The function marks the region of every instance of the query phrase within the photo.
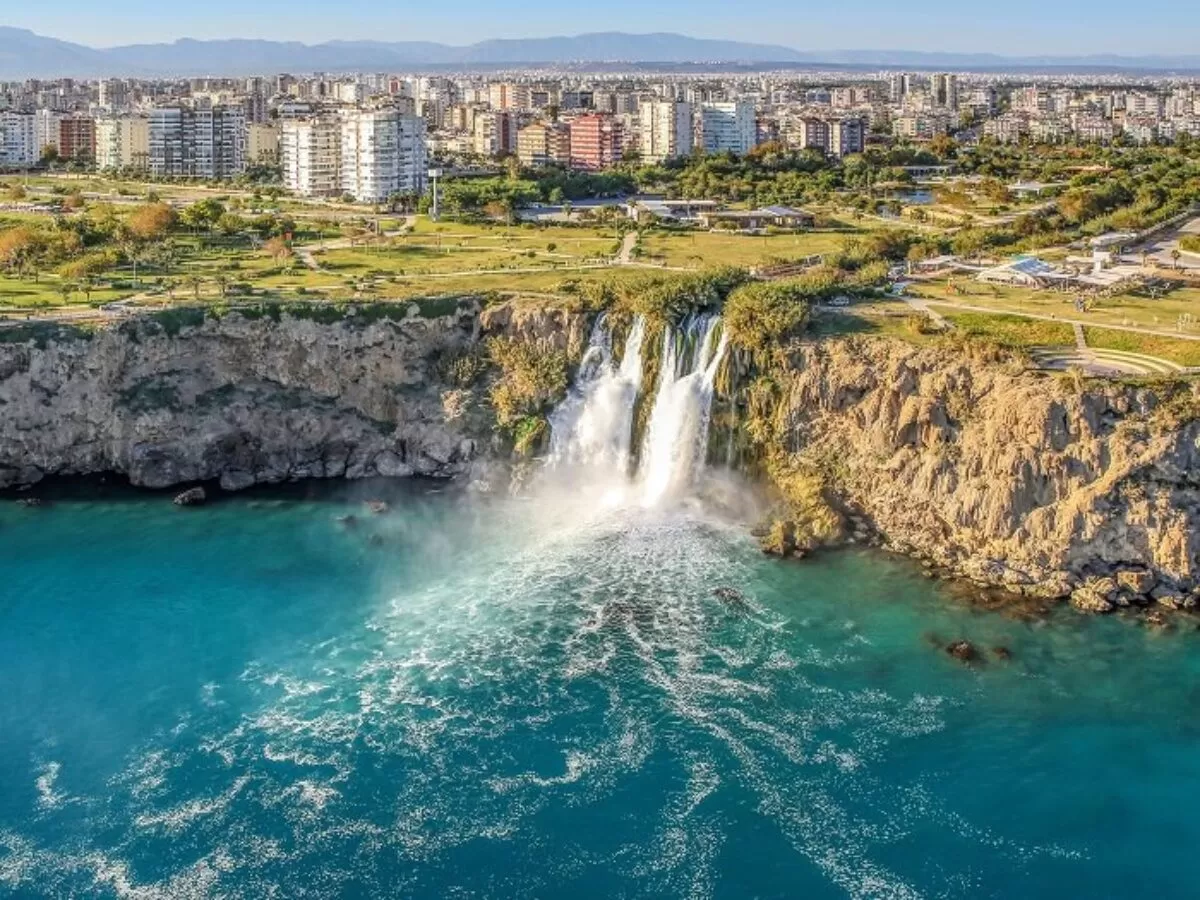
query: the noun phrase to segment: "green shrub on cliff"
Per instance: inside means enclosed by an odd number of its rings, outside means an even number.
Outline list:
[[[810,298],[805,285],[794,281],[745,283],[732,291],[724,306],[723,321],[725,332],[731,345],[749,352],[758,358],[803,329],[809,314]]]
[[[529,423],[530,418],[542,418],[566,393],[568,382],[568,358],[566,352],[545,341],[527,341],[505,336],[489,338],[485,346],[489,361],[496,367],[498,374],[489,391],[489,396],[496,415],[497,425],[511,436],[521,452],[529,452],[544,432],[533,429]]]
[[[709,270],[695,274],[655,275],[618,283],[612,286],[614,305],[619,312],[643,316],[654,326],[676,322],[689,313],[699,309],[714,309],[720,306],[730,292],[750,278],[748,272],[743,269],[729,267]]]

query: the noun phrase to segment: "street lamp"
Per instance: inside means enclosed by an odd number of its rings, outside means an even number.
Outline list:
[[[432,198],[432,202],[430,210],[430,219],[438,222],[440,209],[438,187],[438,179],[442,176],[443,172],[441,168],[430,168],[427,173],[431,182]]]

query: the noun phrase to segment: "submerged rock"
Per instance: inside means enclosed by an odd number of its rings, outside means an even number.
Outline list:
[[[377,515],[381,515],[387,513],[390,508],[389,504],[381,500],[368,500],[365,504],[369,511]]]
[[[975,646],[970,642],[964,639],[960,639],[953,642],[946,647],[946,652],[951,656],[963,662],[970,662],[975,661],[979,658],[979,654]]]
[[[207,494],[203,487],[197,486],[184,491],[175,496],[173,502],[177,506],[181,507],[202,505],[207,501]]]
[[[1007,661],[1012,659],[1012,653],[1006,646],[996,646],[992,648],[992,653],[995,658],[1002,661]]]
[[[41,498],[33,497],[25,497],[17,500],[16,502],[18,506],[29,508],[34,508],[43,506],[44,504]]]
[[[713,596],[727,605],[740,608],[747,607],[747,602],[745,598],[739,591],[734,588],[725,586],[715,588],[712,592]]]

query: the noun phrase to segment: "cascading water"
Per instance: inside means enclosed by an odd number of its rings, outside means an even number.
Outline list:
[[[627,339],[621,363],[618,367],[612,357],[611,333],[603,315],[596,323],[571,393],[551,418],[551,466],[558,467],[573,465],[597,469],[606,474],[626,475],[629,469],[634,406],[642,383],[642,346],[645,324],[641,317],[636,318]]]
[[[717,315],[689,317],[677,331],[669,325],[664,335],[663,364],[648,427],[639,476],[640,499],[643,506],[655,506],[684,492],[704,466],[714,381],[726,351],[726,339]]]
[[[597,320],[571,393],[551,417],[550,467],[560,472],[575,470],[583,479],[578,488],[602,488],[609,505],[626,503],[632,497],[646,507],[657,506],[683,493],[703,467],[715,375],[725,355],[726,341],[717,315],[700,315],[688,317],[679,327],[667,326],[664,332],[661,370],[652,406],[638,474],[630,473],[634,410],[642,382],[642,347],[646,326],[641,316],[634,320],[619,367],[613,360],[611,332],[604,316]]]

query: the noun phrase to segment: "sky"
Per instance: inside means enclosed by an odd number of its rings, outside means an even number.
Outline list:
[[[159,0],[58,0],[52,4],[22,4],[7,0],[0,23],[96,47],[192,38],[263,38],[316,43],[332,39],[425,40],[462,45],[490,38],[535,37],[597,31],[670,31],[695,36],[780,44],[800,49],[888,49],[993,52],[1005,55],[1117,53],[1200,53],[1200,17],[1191,0],[1140,0],[1135,11],[1119,0],[1018,0],[965,4],[958,0],[834,0],[755,0],[751,3],[732,3],[727,0],[610,0],[586,5],[550,0],[456,0],[451,4],[397,0],[343,4],[312,0],[207,0],[175,9]]]

